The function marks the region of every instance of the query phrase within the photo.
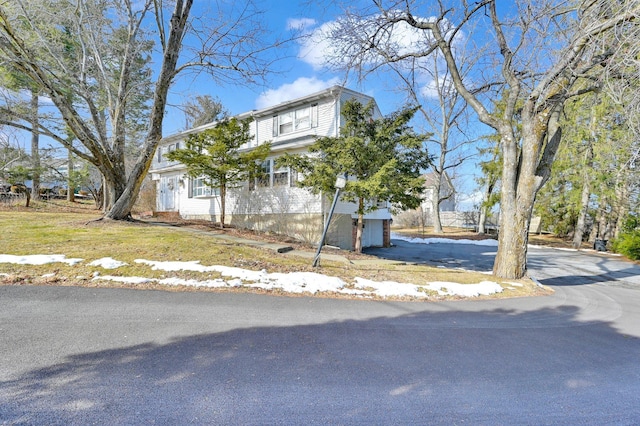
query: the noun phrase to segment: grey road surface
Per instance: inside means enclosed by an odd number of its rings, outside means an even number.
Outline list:
[[[553,250],[531,249],[530,268],[540,281],[555,288],[554,296],[505,300],[434,303],[373,302],[224,293],[184,293],[93,288],[0,286],[0,424],[233,424],[244,425],[273,424],[594,424],[640,424],[640,267],[611,257]],[[424,259],[458,261],[468,267],[492,257],[473,246],[456,246],[450,255],[440,258],[433,246],[413,247]]]

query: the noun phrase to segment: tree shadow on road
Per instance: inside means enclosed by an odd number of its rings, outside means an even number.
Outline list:
[[[414,312],[402,316],[332,322],[310,325],[247,328],[177,338],[166,344],[143,342],[127,347],[67,356],[62,363],[28,372],[0,384],[0,424],[84,424],[93,423],[130,424],[330,424],[503,423],[521,422],[550,424],[559,422],[622,423],[640,418],[637,396],[640,392],[640,340],[620,335],[608,323],[577,321],[578,307],[566,306],[528,311],[497,309],[477,312],[454,310],[449,306],[441,312]]]
[[[590,284],[605,283],[621,287],[636,288],[640,288],[640,266],[630,263],[623,263],[624,267],[613,269],[610,266],[611,259],[591,256],[585,259],[593,259],[598,260],[592,265],[599,273],[592,274],[586,273],[581,274],[581,272],[589,272],[578,268],[574,269],[575,273],[563,276],[556,276],[538,280],[544,285],[555,286],[573,286]],[[552,259],[546,260],[537,259],[533,260],[529,259],[528,265],[535,269],[543,271],[550,266],[556,266],[552,263],[559,261]],[[615,265],[619,266],[621,263],[616,262]],[[570,266],[564,269],[570,269]]]

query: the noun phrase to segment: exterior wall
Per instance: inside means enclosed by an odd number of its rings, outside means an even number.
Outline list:
[[[335,119],[335,115],[337,106],[335,99],[324,99],[292,107],[274,111],[256,118],[255,124],[257,144],[261,144],[267,141],[271,141],[273,151],[287,151],[293,148],[310,145],[314,142],[316,137],[329,136],[337,136],[337,123]],[[317,126],[302,130],[274,136],[274,128],[273,116],[282,113],[313,104],[317,105]]]
[[[162,175],[158,181],[156,202],[158,210],[167,211],[179,211],[180,205],[180,199],[179,186],[182,173],[176,172],[171,172]]]
[[[440,203],[440,212],[444,212],[447,211],[452,212],[456,210],[455,189],[450,185],[449,181],[445,176],[446,174],[441,177],[440,197],[443,197],[454,191],[454,195]],[[422,204],[424,210],[432,211],[432,203],[435,196],[436,196],[435,191],[436,176],[434,172],[424,175],[426,188],[423,197],[424,201]]]
[[[456,210],[455,194],[450,198],[446,200],[445,200],[440,203],[440,208],[441,212],[452,212]]]
[[[327,200],[304,189],[295,187],[296,176],[289,171],[287,185],[275,186],[273,180],[266,186],[244,184],[242,187],[228,190],[226,202],[226,223],[241,227],[284,234],[316,245],[323,230],[324,218],[331,206]],[[364,104],[373,99],[360,93],[334,87],[314,95],[258,111],[253,111],[239,115],[238,119],[253,118],[250,128],[254,140],[241,149],[250,149],[270,141],[272,145],[271,155],[267,159],[273,161],[286,152],[292,154],[305,153],[318,136],[338,136],[341,118],[340,109],[343,102],[354,97]],[[184,139],[190,134],[205,130],[214,125],[213,123],[165,138],[158,148],[151,167],[152,179],[158,182],[157,211],[178,211],[182,217],[189,219],[203,219],[216,221],[220,219],[219,197],[214,195],[191,197],[189,193],[189,179],[185,175],[186,169],[181,163],[167,161],[163,155],[174,149],[184,147]],[[352,232],[352,220],[355,216],[356,204],[339,201],[337,205],[325,243],[347,249],[353,249]],[[274,116],[305,108],[316,112],[318,118],[311,118],[311,127],[274,136]],[[391,217],[387,208],[382,208],[365,216],[369,230],[363,241],[363,246],[384,245],[384,221]],[[376,105],[373,116],[379,117],[380,113]]]
[[[350,215],[342,214],[334,214],[328,231],[325,243],[327,245],[339,247],[343,249],[353,250],[355,246],[354,246],[351,235],[352,231],[352,219]]]
[[[441,221],[442,226],[447,227],[477,229],[478,221],[478,213],[473,211],[467,212],[458,212],[446,211],[440,213]],[[433,216],[426,216],[424,226],[433,226]]]

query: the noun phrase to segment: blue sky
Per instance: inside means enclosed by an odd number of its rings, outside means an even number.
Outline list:
[[[175,85],[171,92],[170,103],[178,105],[196,95],[209,94],[219,98],[231,114],[237,114],[274,105],[284,101],[297,98],[339,84],[374,97],[384,115],[402,108],[405,104],[405,98],[397,89],[397,82],[390,80],[382,74],[369,76],[364,82],[353,78],[346,79],[345,73],[333,72],[322,63],[322,50],[332,48],[318,42],[292,42],[277,52],[278,56],[287,58],[275,63],[272,73],[264,86],[248,85],[232,85],[222,86],[213,84],[210,78],[203,74],[196,80],[188,76],[178,77]],[[319,7],[309,2],[295,2],[269,1],[260,3],[259,7],[265,10],[265,21],[275,36],[279,35],[286,37],[291,35],[291,27],[303,26],[305,32],[317,31],[343,14],[338,7]],[[451,173],[456,187],[459,192],[458,200],[470,209],[479,198],[475,177],[478,171],[473,161],[468,161],[466,165]],[[168,108],[164,129],[164,136],[184,130],[184,115],[176,108]],[[409,44],[415,41],[415,34],[404,33],[404,39],[400,42]],[[198,16],[199,10],[195,8],[193,16]],[[425,84],[425,91],[428,84],[428,80]]]
[[[343,74],[333,72],[304,56],[303,47],[300,43],[292,42],[285,47],[278,48],[277,56],[286,57],[276,62],[266,84],[262,85],[216,85],[204,74],[195,79],[188,75],[178,77],[171,93],[170,104],[179,104],[196,95],[209,94],[219,98],[227,109],[234,115],[254,109],[259,109],[312,93],[337,84],[344,84],[351,89],[363,92],[376,97],[383,113],[388,113],[401,106],[401,99],[389,99],[385,93],[377,88],[378,82],[372,80],[361,84],[352,80],[345,83]],[[265,10],[265,21],[274,34],[286,37],[292,34],[291,27],[304,23],[306,29],[313,30],[325,23],[334,20],[341,12],[336,8],[321,8],[305,2],[292,3],[279,1],[265,1],[258,6]],[[169,108],[164,127],[165,135],[182,130],[184,126],[184,118],[179,110]],[[196,7],[193,13],[196,17],[200,10]]]
[[[261,85],[237,84],[219,85],[205,73],[195,76],[189,73],[178,75],[170,91],[163,131],[165,136],[184,130],[185,118],[179,106],[199,95],[209,95],[219,98],[230,114],[237,114],[274,105],[284,101],[297,98],[339,84],[374,97],[384,115],[404,107],[405,98],[397,89],[397,83],[383,74],[373,75],[361,83],[352,78],[345,80],[345,74],[330,71],[321,61],[323,49],[331,49],[331,46],[316,41],[305,44],[301,42],[292,42],[272,53],[284,59],[275,62],[266,82]],[[325,2],[320,6],[308,1],[288,2],[274,0],[259,2],[258,6],[265,13],[261,21],[268,27],[270,36],[284,38],[292,36],[292,27],[304,26],[304,31],[312,32],[329,24],[343,14],[340,9]],[[214,4],[235,7],[239,6],[231,0],[219,0],[215,2],[196,0],[192,15],[198,22],[205,22],[210,16]],[[473,164],[469,164],[456,179],[456,186],[462,192],[470,194],[475,190],[474,176],[476,172]],[[416,41],[411,33],[398,31],[404,36],[397,42],[408,45]],[[42,140],[41,147],[49,145],[48,141]],[[28,149],[28,137],[23,145]],[[371,6],[370,0],[362,3]],[[351,1],[351,7],[358,1]],[[160,67],[159,61],[153,66]]]

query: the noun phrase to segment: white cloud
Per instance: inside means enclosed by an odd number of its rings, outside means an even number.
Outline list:
[[[299,58],[317,69],[326,68],[329,64],[328,59],[333,63],[339,62],[344,51],[351,51],[355,54],[361,49],[357,42],[341,29],[342,22],[336,21],[330,21],[310,31],[300,42]],[[399,22],[393,26],[379,42],[380,47],[388,52],[393,52],[398,55],[403,55],[417,50],[427,46],[431,43],[428,32],[416,29],[405,22]],[[369,44],[368,40],[372,37],[377,25],[366,20],[356,23],[352,22],[346,25],[358,27],[358,37],[361,42]],[[373,54],[364,60],[368,63],[375,63],[382,59],[377,55]],[[333,35],[337,33],[338,39]],[[342,42],[342,48],[338,49]],[[371,21],[375,20],[374,16]],[[372,34],[368,34],[371,30]]]
[[[457,199],[458,207],[460,211],[471,211],[476,210],[483,201],[484,194],[483,191],[477,190],[469,194],[459,193]]]
[[[275,105],[320,91],[340,83],[339,78],[332,78],[328,80],[322,80],[315,77],[301,77],[291,83],[284,84],[277,88],[268,90],[262,93],[256,100],[256,107],[259,109]]]
[[[353,28],[358,27],[358,41],[339,28],[344,23],[340,21],[330,21],[310,30],[305,37],[301,38],[298,58],[310,65],[317,70],[329,68],[333,66],[346,66],[348,58],[358,55],[363,50],[362,43],[369,44],[377,25],[374,21],[379,17],[375,16],[366,20],[344,24]],[[402,21],[395,24],[383,33],[378,32],[376,38],[380,49],[395,56],[400,56],[428,51],[433,45],[434,41],[429,31],[417,29]],[[427,98],[437,97],[437,84],[443,86],[445,90],[450,90],[451,82],[446,75],[446,65],[441,57],[434,61],[433,56],[418,58],[417,78],[421,86],[420,93]],[[359,62],[366,66],[383,63],[384,59],[373,51],[369,51]],[[454,41],[454,50],[458,50],[466,43],[466,35],[459,30]],[[438,65],[440,76],[444,76],[438,84],[434,79],[433,68]],[[445,34],[453,29],[448,21],[444,20],[441,24],[445,27]],[[406,61],[406,70],[417,65],[412,61]],[[417,18],[424,22],[430,22],[435,18]],[[379,34],[386,34],[381,39]],[[396,66],[403,66],[401,61]]]
[[[335,45],[331,43],[329,36],[337,23],[333,21],[324,24],[317,28],[301,39],[298,57],[303,61],[309,64],[315,69],[320,69],[324,68],[328,65],[327,58],[334,58],[336,55]]]
[[[317,24],[317,20],[310,18],[299,18],[297,19],[291,18],[287,20],[287,30],[299,30],[303,31],[313,27]]]

